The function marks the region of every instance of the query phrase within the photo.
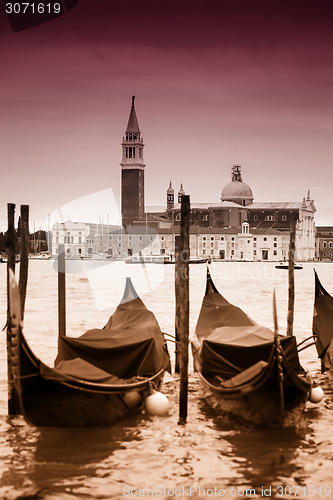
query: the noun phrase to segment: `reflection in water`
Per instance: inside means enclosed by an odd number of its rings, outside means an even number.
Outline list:
[[[86,476],[95,476],[101,463],[112,456],[116,450],[125,449],[129,442],[141,440],[138,429],[143,417],[136,416],[112,427],[108,428],[65,429],[59,428],[32,428],[26,425],[21,418],[9,419],[7,430],[7,448],[12,450],[7,456],[7,469],[3,474],[1,483],[3,495],[6,484],[14,486],[16,490],[29,489],[30,494],[42,495],[66,490],[69,493],[77,488],[81,488]]]

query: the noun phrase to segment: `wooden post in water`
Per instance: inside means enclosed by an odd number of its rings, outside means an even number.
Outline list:
[[[181,236],[175,236],[175,341],[176,339],[175,348],[175,373],[180,373],[180,348],[179,325],[180,303],[181,303],[180,290],[179,279],[181,275],[182,271],[181,264],[182,264],[180,256],[181,254]]]
[[[62,244],[58,246],[58,333],[59,337],[66,337],[66,273],[65,252],[65,248]]]
[[[187,416],[188,386],[188,353],[189,331],[189,259],[190,255],[189,248],[190,205],[190,197],[184,194],[181,199],[181,223],[179,245],[175,247],[176,253],[175,258],[179,265],[175,265],[176,293],[176,311],[178,315],[178,320],[177,327],[180,341],[179,348],[180,387],[179,412],[179,424],[185,424]]]
[[[26,294],[28,272],[28,260],[30,243],[29,234],[29,205],[21,205],[21,210],[19,227],[20,245],[20,264],[19,285],[20,297],[21,309],[22,321],[24,317],[24,313]]]
[[[287,325],[287,335],[292,337],[293,333],[294,311],[295,290],[294,275],[295,249],[295,243],[296,221],[296,217],[291,213],[290,230],[290,234],[288,270],[288,302]]]
[[[19,404],[13,378],[13,365],[14,361],[12,349],[12,336],[10,315],[9,272],[10,268],[15,274],[15,261],[17,237],[15,230],[15,204],[7,204],[8,220],[8,229],[6,235],[7,272],[7,333],[6,337],[7,351],[7,377],[8,399],[8,415],[13,416],[19,414]]]

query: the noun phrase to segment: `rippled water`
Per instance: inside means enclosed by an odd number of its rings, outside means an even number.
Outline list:
[[[188,420],[185,426],[178,425],[178,379],[176,375],[166,377],[163,390],[170,400],[170,415],[163,418],[141,415],[110,428],[102,429],[38,429],[28,426],[20,416],[9,420],[6,414],[6,366],[5,335],[3,331],[0,347],[0,457],[0,498],[87,499],[130,498],[134,496],[185,497],[200,498],[204,496],[240,498],[333,498],[332,466],[333,452],[333,392],[320,370],[314,346],[300,353],[303,366],[320,382],[325,392],[325,399],[318,406],[308,403],[302,427],[294,430],[248,429],[217,417],[201,399],[198,381],[190,366],[190,375]],[[174,334],[174,266],[146,266],[146,271],[121,263],[103,265],[96,267],[85,267],[67,275],[67,333],[76,336],[93,327],[102,327],[121,298],[126,275],[132,274],[134,284],[148,308],[154,312],[163,331]],[[212,263],[211,270],[216,286],[228,300],[240,306],[257,322],[272,328],[272,289],[276,288],[280,332],[285,331],[287,304],[287,272],[275,269],[273,263]],[[30,266],[24,330],[32,349],[45,363],[52,364],[56,354],[57,328],[57,276],[51,261],[30,261]],[[296,273],[295,334],[300,341],[311,334],[314,289],[313,264],[308,263]],[[193,334],[205,287],[205,265],[191,266],[190,287],[191,318],[190,325]],[[322,263],[315,265],[325,287],[333,292],[333,265]],[[0,320],[4,326],[6,308],[5,277],[6,267],[2,264],[0,270],[2,289],[0,297]],[[175,347],[169,343],[171,357]]]

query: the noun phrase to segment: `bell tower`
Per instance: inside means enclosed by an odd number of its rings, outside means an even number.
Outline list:
[[[167,210],[170,210],[174,208],[174,189],[173,189],[171,181],[170,182],[169,187],[167,191]]]
[[[132,103],[126,131],[121,144],[122,148],[121,175],[121,195],[122,217],[122,223],[125,227],[130,224],[137,218],[143,215],[145,210],[144,199],[144,172],[145,166],[143,158],[143,151],[144,145],[139,126],[136,114],[134,101],[136,96],[132,96]]]

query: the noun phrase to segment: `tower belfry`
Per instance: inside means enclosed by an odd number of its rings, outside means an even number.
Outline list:
[[[134,103],[136,97],[132,95],[132,103],[128,122],[125,134],[122,141],[122,159],[121,163],[122,177],[122,185],[121,189],[122,199],[122,222],[124,226],[132,223],[137,218],[144,214],[144,172],[145,166],[143,158],[143,151],[144,145],[139,126]]]

